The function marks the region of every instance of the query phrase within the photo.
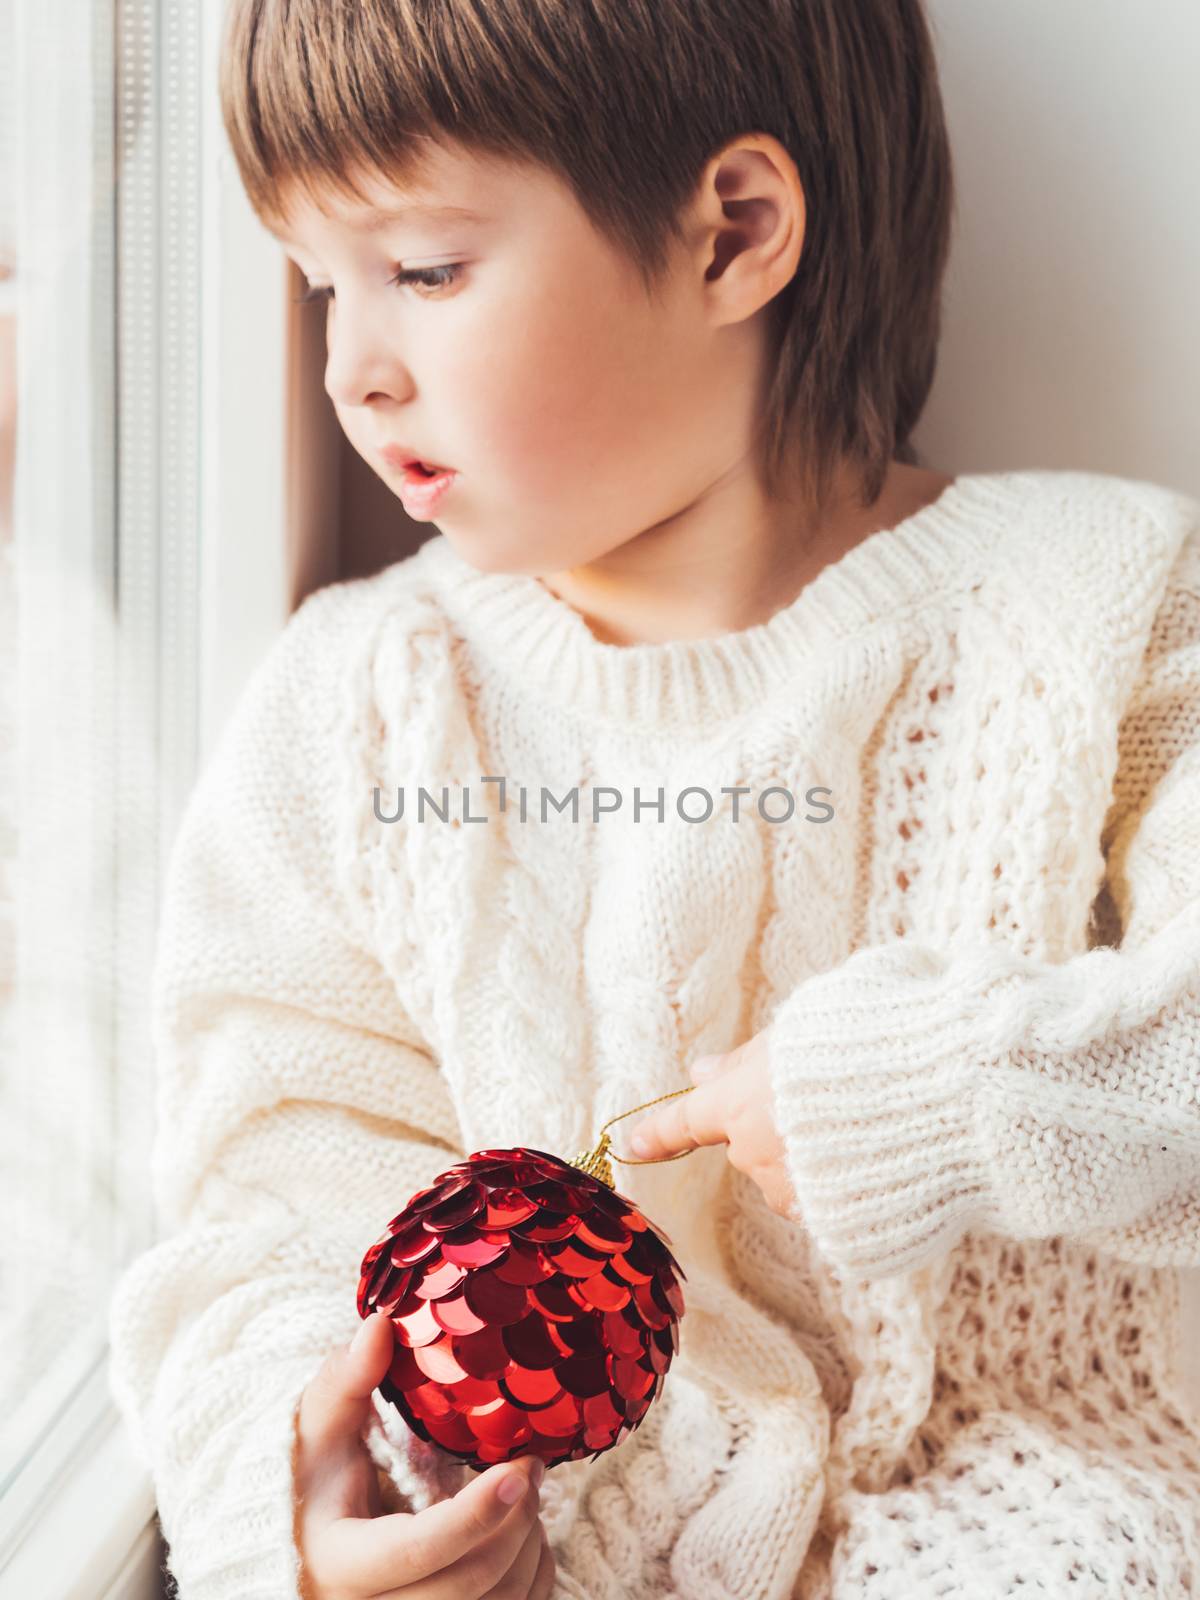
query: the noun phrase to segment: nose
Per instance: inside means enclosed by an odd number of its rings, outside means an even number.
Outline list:
[[[328,302],[326,329],[327,356],[324,378],[325,391],[336,406],[346,407],[362,404],[375,395],[398,397],[410,386],[403,367],[388,349],[366,304],[348,298]]]

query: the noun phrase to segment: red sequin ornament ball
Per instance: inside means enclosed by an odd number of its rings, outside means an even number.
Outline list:
[[[687,1278],[668,1248],[669,1240],[608,1183],[549,1153],[521,1147],[478,1151],[441,1174],[407,1203],[363,1258],[357,1302],[361,1318],[378,1311],[391,1319],[395,1334],[393,1361],[379,1388],[415,1433],[481,1471],[500,1462],[535,1453],[550,1466],[610,1450],[636,1428],[659,1393],[679,1344],[678,1323],[685,1310],[680,1280]]]

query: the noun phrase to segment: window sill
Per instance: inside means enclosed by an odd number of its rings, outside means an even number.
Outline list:
[[[54,1595],[56,1600],[161,1600],[164,1591],[161,1569],[162,1551],[152,1480],[136,1456],[108,1390],[106,1361],[97,1365],[65,1413],[61,1427],[70,1429],[71,1439],[65,1450],[59,1429],[48,1429],[44,1442],[0,1503],[0,1547],[6,1554],[0,1570],[0,1596]]]

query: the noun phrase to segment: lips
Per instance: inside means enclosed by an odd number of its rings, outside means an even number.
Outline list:
[[[431,520],[434,513],[451,490],[459,475],[452,469],[435,472],[432,476],[425,473],[414,463],[406,467],[401,477],[398,493],[406,511],[413,519],[424,521]]]
[[[389,444],[380,449],[379,454],[386,464],[396,470],[412,474],[418,480],[431,478],[452,469],[424,457],[411,448],[400,444]]]

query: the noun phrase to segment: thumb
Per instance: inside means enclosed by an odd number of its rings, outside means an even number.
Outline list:
[[[371,1413],[373,1392],[387,1373],[393,1354],[393,1327],[389,1317],[374,1311],[361,1325],[350,1342],[330,1352],[304,1392],[298,1415],[299,1432],[304,1445],[327,1446],[339,1437],[360,1434]]]
[[[343,1352],[353,1385],[358,1385],[362,1378],[369,1380],[366,1394],[370,1393],[387,1373],[394,1353],[393,1325],[389,1317],[375,1311],[364,1319]],[[379,1329],[387,1330],[382,1337]]]

